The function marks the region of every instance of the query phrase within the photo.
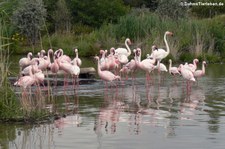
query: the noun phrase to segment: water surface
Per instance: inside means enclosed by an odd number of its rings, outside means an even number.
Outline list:
[[[67,148],[83,148],[110,149],[163,148],[172,149],[176,148],[189,149],[219,149],[224,148],[225,144],[224,140],[225,130],[225,74],[223,71],[224,65],[220,64],[209,64],[207,68],[206,76],[202,78],[196,83],[192,85],[192,91],[187,94],[186,85],[181,77],[177,77],[177,84],[175,84],[173,77],[168,74],[163,74],[163,79],[159,86],[157,72],[152,75],[152,82],[146,86],[145,76],[141,73],[133,82],[131,79],[123,82],[116,82],[118,87],[112,85],[105,89],[105,83],[98,79],[91,83],[80,85],[78,90],[74,91],[72,85],[64,92],[63,87],[55,88],[54,96],[57,102],[58,112],[66,113],[70,114],[49,124],[31,125],[0,125],[0,148],[19,148],[23,149],[38,148],[54,148],[58,149]]]

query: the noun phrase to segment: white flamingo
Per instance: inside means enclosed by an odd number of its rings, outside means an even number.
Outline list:
[[[169,55],[170,51],[170,50],[167,40],[167,35],[171,35],[172,37],[173,33],[172,32],[166,31],[164,35],[164,41],[166,45],[166,49],[168,50],[161,49],[157,49],[152,52],[151,56],[156,58],[157,62],[157,65],[159,65],[162,59],[163,59]]]

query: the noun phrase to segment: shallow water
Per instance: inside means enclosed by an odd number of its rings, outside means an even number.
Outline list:
[[[123,82],[116,82],[118,87],[112,85],[106,90],[103,81],[96,79],[93,83],[80,85],[78,90],[74,93],[73,87],[69,86],[65,93],[62,87],[55,88],[53,92],[56,99],[59,112],[66,113],[71,113],[67,117],[56,120],[49,124],[33,125],[0,125],[0,148],[17,148],[21,149],[40,148],[84,148],[113,149],[160,148],[175,149],[173,148],[192,149],[219,149],[224,148],[225,120],[225,80],[224,65],[216,64],[207,65],[206,76],[200,79],[197,84],[193,84],[191,93],[187,93],[185,82],[179,77],[176,84],[171,76],[164,74],[160,85],[158,85],[158,76],[155,74],[152,79],[152,83],[146,86],[145,79],[143,74],[138,75],[135,81],[130,80]],[[53,105],[46,105],[50,107]]]

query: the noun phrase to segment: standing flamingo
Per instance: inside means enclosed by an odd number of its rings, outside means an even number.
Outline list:
[[[27,55],[27,57],[22,58],[19,60],[20,72],[26,67],[29,65],[30,65],[32,59],[32,55],[33,56],[31,52],[30,51]]]
[[[197,63],[200,61],[198,59],[194,59],[193,62],[193,64],[189,64],[185,63],[184,67],[187,69],[188,69],[192,72],[194,73],[197,68]]]
[[[173,67],[175,66],[172,67],[172,60],[170,58],[169,61],[169,73],[174,76],[175,82],[176,84],[176,80],[175,76],[177,75],[181,75],[177,67]]]
[[[180,75],[180,73],[177,67],[172,67],[172,61],[173,60],[169,59],[169,73],[172,75],[178,75],[176,74]]]
[[[99,57],[97,56],[95,56],[95,60],[96,58],[98,63],[97,65],[98,73],[99,77],[104,81],[113,83],[111,82],[114,80],[120,79],[119,80],[121,79],[120,76],[115,75],[111,72],[106,70],[102,71],[100,68],[100,66]]]
[[[146,73],[146,80],[149,81],[150,79],[149,73],[150,73],[154,70],[155,66],[151,63],[148,62],[150,61],[146,61],[146,59],[141,61],[141,50],[142,49],[138,48],[137,47],[135,55],[136,57],[136,63],[137,67],[145,71]]]
[[[180,71],[183,78],[187,80],[187,91],[189,92],[191,90],[190,81],[196,82],[194,81],[196,81],[193,74],[190,70],[185,68],[183,64],[180,64],[179,68],[178,68]]]
[[[115,49],[115,55],[123,55],[127,56],[127,57],[131,55],[131,51],[128,45],[129,44],[130,46],[131,42],[129,38],[126,38],[125,43],[126,48],[119,48]]]
[[[203,76],[204,74],[205,76],[205,67],[206,63],[204,60],[202,63],[202,69],[201,70],[197,70],[193,73],[194,75],[194,77],[199,78]]]
[[[152,57],[155,57],[157,61],[157,66],[160,64],[161,60],[169,55],[170,51],[170,50],[167,40],[167,35],[171,35],[172,37],[173,33],[172,32],[166,31],[164,35],[164,41],[166,45],[166,49],[168,50],[161,49],[157,49],[152,52]]]
[[[29,69],[29,75],[27,76],[23,76],[18,79],[19,80],[15,82],[14,85],[22,87],[24,90],[28,87],[32,86],[36,81],[35,77],[33,76],[32,69]]]
[[[54,52],[57,53],[58,61],[66,61],[70,63],[71,62],[71,58],[69,57],[70,56],[64,55],[64,53],[62,49],[58,49],[58,50]]]
[[[75,64],[80,67],[82,63],[82,62],[78,55],[78,49],[74,49],[75,55],[76,55],[74,59],[73,58],[72,63],[75,63],[73,64],[77,63]]]

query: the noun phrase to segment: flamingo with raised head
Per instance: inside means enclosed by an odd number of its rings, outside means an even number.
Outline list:
[[[27,57],[22,58],[19,60],[20,72],[26,67],[30,65],[32,58],[33,55],[32,52],[28,52]]]
[[[51,63],[50,56],[51,55],[53,54],[53,50],[51,49],[49,49],[47,55],[47,56],[42,55],[44,56],[39,58],[38,57],[39,63],[38,68],[43,71],[47,69]]]
[[[206,63],[204,60],[202,63],[202,69],[201,70],[197,70],[193,73],[194,75],[194,77],[199,78],[205,75],[205,67]]]
[[[101,79],[106,82],[111,82],[112,84],[112,81],[119,79],[120,80],[121,79],[120,76],[118,76],[109,71],[106,70],[102,71],[100,67],[99,57],[97,56],[93,57],[96,59],[97,59],[98,65],[97,63],[98,74]]]
[[[170,58],[169,61],[169,73],[172,75],[180,75],[180,73],[177,67],[173,67],[175,66],[172,67],[172,60]]]
[[[178,69],[181,73],[182,77],[186,80],[187,80],[187,90],[188,92],[192,90],[191,89],[190,81],[195,82],[196,80],[194,77],[193,73],[189,70],[190,69],[185,68],[183,64],[180,64],[179,68]]]
[[[56,55],[57,53],[58,61],[65,61],[71,63],[71,58],[68,56],[64,54],[63,49],[59,49],[55,51]]]
[[[173,66],[172,65],[172,61],[173,60],[169,59],[169,74],[173,75],[174,76],[175,84],[177,82],[176,79],[176,75],[181,75],[177,67]]]
[[[75,55],[76,55],[74,59],[73,59],[71,63],[75,64],[80,67],[82,63],[82,62],[78,55],[78,49],[74,49]]]
[[[155,68],[155,67],[152,63],[148,63],[150,62],[146,60],[147,59],[141,61],[141,49],[139,48],[137,48],[135,54],[136,59],[135,57],[135,59],[137,67],[145,71],[146,73],[146,80],[148,81],[150,80],[150,76],[149,75]]]
[[[184,67],[187,69],[189,69],[193,74],[197,68],[197,63],[200,61],[198,59],[194,59],[193,62],[193,64],[189,63],[191,64],[185,63]]]
[[[151,56],[156,58],[157,62],[157,65],[159,65],[162,59],[163,59],[169,55],[170,51],[170,50],[167,40],[167,35],[173,36],[172,35],[174,34],[172,32],[166,31],[164,35],[164,41],[166,45],[166,48],[167,50],[155,48],[155,51],[154,49],[151,55]]]
[[[131,51],[129,46],[131,43],[130,39],[128,38],[126,38],[125,43],[126,48],[119,48],[115,49],[115,55],[125,55],[127,57],[131,55]]]

